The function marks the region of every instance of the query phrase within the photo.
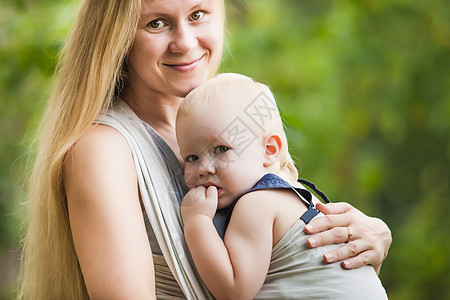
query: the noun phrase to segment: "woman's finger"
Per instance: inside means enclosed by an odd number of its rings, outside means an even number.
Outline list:
[[[358,255],[357,256],[346,259],[343,261],[342,266],[347,269],[355,269],[366,265],[371,264],[370,257],[370,251],[364,251],[366,252],[362,252]]]
[[[351,210],[354,207],[349,204],[344,202],[333,203],[329,203],[325,204],[320,202],[316,204],[316,208],[323,213],[327,215],[330,214],[341,214]]]
[[[307,240],[308,245],[313,248],[326,245],[334,244],[338,244],[346,242],[349,240],[349,234],[347,228],[348,227],[335,227],[328,230],[319,233],[311,237]],[[326,228],[327,229],[330,227]]]
[[[372,246],[361,239],[357,239],[359,240],[351,241],[334,250],[327,253],[323,256],[324,260],[329,263],[338,261],[342,261],[354,257],[359,254],[374,248]]]
[[[350,217],[348,213],[347,214],[327,215],[321,217],[317,217],[313,219],[310,223],[305,226],[305,229],[308,234],[312,234],[324,231],[325,230],[333,229],[337,227],[347,227],[350,223]],[[339,242],[344,242],[347,240],[343,240]]]
[[[316,234],[309,238],[307,242],[310,247],[316,247],[333,244],[347,243],[332,251],[324,256],[324,260],[330,262],[340,261],[344,260],[343,266],[350,269],[357,268],[367,264],[372,264],[378,273],[382,262],[386,256],[390,245],[392,241],[391,233],[386,224],[377,218],[369,217],[350,205],[345,203],[321,204],[319,203],[315,206],[326,215],[325,216],[314,218],[309,224],[305,226],[305,232],[309,234]]]

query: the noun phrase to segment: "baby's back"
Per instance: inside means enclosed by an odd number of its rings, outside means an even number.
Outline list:
[[[273,249],[268,275],[256,299],[387,299],[386,293],[372,266],[366,266],[352,270],[344,270],[339,262],[328,264],[323,261],[323,254],[342,246],[340,245],[333,245],[311,249],[306,243],[308,236],[304,233],[304,222],[299,220],[282,238]]]

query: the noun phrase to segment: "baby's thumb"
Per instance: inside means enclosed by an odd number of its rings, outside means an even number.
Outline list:
[[[207,201],[210,201],[216,203],[217,206],[218,196],[218,192],[216,187],[214,186],[209,186],[206,191],[206,195]]]
[[[200,187],[193,188],[186,194],[181,204],[181,207],[187,207],[195,205],[197,202],[205,198],[205,188],[202,186],[198,186]]]

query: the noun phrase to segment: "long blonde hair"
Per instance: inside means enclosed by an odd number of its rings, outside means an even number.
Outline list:
[[[110,106],[122,77],[122,67],[135,36],[141,12],[141,0],[114,0],[109,1],[91,0],[83,0],[73,26],[61,55],[57,70],[54,90],[41,124],[39,139],[39,148],[30,182],[30,210],[28,230],[24,242],[19,281],[19,299],[85,299],[89,298],[73,244],[68,215],[67,202],[62,180],[62,173],[65,156],[72,146],[89,128],[98,116]]]

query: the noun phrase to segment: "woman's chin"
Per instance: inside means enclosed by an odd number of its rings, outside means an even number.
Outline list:
[[[182,81],[178,82],[174,95],[180,97],[184,98],[188,94],[194,89],[208,80],[207,76],[196,76],[196,78],[190,78],[184,81]]]

